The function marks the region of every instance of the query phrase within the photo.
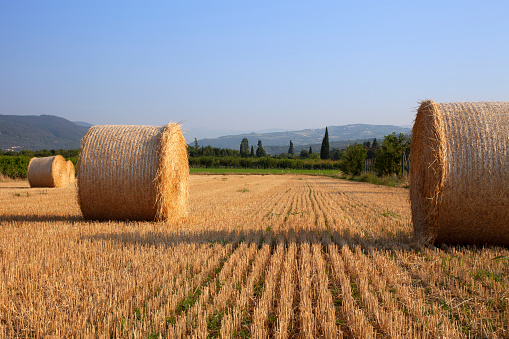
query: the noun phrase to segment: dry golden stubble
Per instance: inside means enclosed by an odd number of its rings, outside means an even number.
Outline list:
[[[342,305],[341,309],[344,317],[348,322],[348,328],[355,337],[370,338],[376,338],[376,333],[372,325],[370,324],[366,315],[356,303],[352,294],[352,286],[345,269],[344,263],[335,244],[331,244],[328,248],[329,258],[332,268],[332,274],[335,283],[341,290]]]
[[[0,183],[0,268],[0,308],[0,331],[7,337],[20,336],[28,330],[20,325],[29,323],[39,336],[63,335],[77,337],[87,335],[125,337],[131,334],[141,336],[183,337],[231,333],[231,337],[252,336],[261,333],[284,337],[294,337],[302,326],[300,310],[310,310],[316,316],[313,335],[324,335],[333,311],[320,305],[330,305],[328,289],[333,300],[337,328],[347,337],[366,337],[372,335],[375,314],[392,320],[407,309],[405,316],[430,329],[413,331],[416,336],[480,337],[489,335],[486,325],[489,320],[492,336],[507,337],[504,323],[509,311],[504,305],[507,289],[507,249],[500,247],[475,248],[471,247],[430,248],[411,241],[410,207],[402,189],[382,188],[367,184],[324,178],[277,176],[230,177],[224,182],[219,175],[206,178],[191,175],[190,217],[169,229],[165,223],[109,221],[99,222],[82,220],[78,204],[72,199],[76,188],[69,186],[56,190],[40,188],[29,190],[27,182]],[[402,333],[401,329],[384,320],[383,333]],[[309,269],[300,270],[304,252],[311,263]],[[337,251],[337,243],[348,247],[347,258]],[[264,324],[264,330],[259,331],[251,326],[254,319]],[[300,298],[301,290],[305,285],[311,298]],[[238,189],[248,186],[249,193],[238,193]],[[283,299],[283,295],[294,296],[287,304]],[[249,256],[246,247],[257,251]],[[280,265],[271,265],[271,258],[278,261]],[[407,238],[394,236],[402,231]],[[353,274],[365,276],[360,281]],[[369,310],[363,303],[369,299]]]
[[[325,338],[342,338],[343,334],[336,326],[336,317],[334,304],[329,284],[329,278],[326,271],[327,267],[326,263],[323,257],[322,244],[318,243],[314,243],[312,246],[314,279],[313,278],[314,291],[317,301],[315,308],[315,312],[321,332]]]
[[[257,281],[259,281],[264,273],[264,269],[270,257],[270,246],[264,245],[258,252],[252,265],[251,271],[246,279],[246,283],[238,293],[235,298],[237,301],[232,310],[226,313],[221,322],[220,336],[223,338],[232,338],[241,328],[241,323],[243,318],[247,317],[251,310],[249,309],[251,301],[255,299],[253,295],[254,291],[254,287]],[[256,238],[255,244],[259,242],[260,238]]]
[[[261,296],[257,301],[257,305],[253,311],[251,329],[250,327],[252,338],[265,338],[269,335],[271,327],[274,325],[267,316],[273,312],[275,294],[281,267],[285,251],[284,244],[279,243],[271,258],[263,286],[263,292]]]

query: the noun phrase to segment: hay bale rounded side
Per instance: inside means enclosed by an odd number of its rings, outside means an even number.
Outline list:
[[[27,175],[30,187],[60,187],[65,186],[68,182],[68,174],[66,161],[60,154],[55,156],[39,158],[32,158],[29,163],[28,168],[28,173]]]
[[[158,220],[175,221],[186,215],[187,211],[189,176],[187,153],[187,146],[179,125],[171,123],[163,127],[114,125],[94,126],[90,128],[83,140],[78,163],[78,200],[85,219],[100,220]]]
[[[417,235],[437,243],[486,244],[509,245],[509,102],[482,102],[438,103],[428,100],[420,104],[412,131],[410,182],[410,197],[414,230]]]
[[[67,167],[68,179],[68,183],[73,184],[75,183],[75,169],[74,165],[71,160],[68,160],[66,163]]]

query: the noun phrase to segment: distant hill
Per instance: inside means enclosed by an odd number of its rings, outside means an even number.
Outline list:
[[[261,140],[265,150],[272,155],[288,151],[289,141],[292,140],[296,152],[302,149],[309,149],[310,144],[313,148],[313,151],[320,151],[314,147],[321,144],[325,131],[324,127],[319,129],[308,129],[297,131],[292,131],[268,133],[256,133],[233,135],[198,140],[198,144],[202,146],[209,145],[213,147],[223,148],[238,149],[241,141],[244,137],[248,139],[249,144],[256,147],[258,140]],[[411,128],[389,125],[352,124],[341,126],[328,126],[329,138],[331,148],[343,148],[356,141],[372,140],[374,138],[382,139],[386,135],[393,133],[410,134]],[[284,151],[282,151],[286,147]]]
[[[80,121],[74,121],[72,122],[80,126],[89,127],[87,128],[94,126],[91,124],[86,122]]]
[[[78,149],[81,145],[81,140],[92,125],[81,121],[72,122],[60,117],[49,115],[42,115],[38,116],[32,115],[23,116],[15,115],[0,115],[0,149],[5,150],[12,149],[16,150],[27,149],[31,150],[48,149]],[[319,151],[325,130],[325,127],[320,129],[308,129],[297,131],[239,134],[198,140],[199,145],[223,148],[238,149],[242,138],[247,137],[250,144],[256,147],[258,140],[262,140],[264,148],[268,153],[273,155],[288,152],[289,140],[292,140],[296,154],[303,149],[309,150],[310,145],[315,153]],[[356,124],[355,125],[333,126],[328,126],[330,144],[330,148],[343,148],[354,142],[361,142],[375,138],[381,139],[385,136],[394,132],[407,134],[411,132],[410,128],[388,125],[378,125]]]
[[[0,149],[6,150],[9,149],[19,150],[24,149],[34,150],[47,149],[78,149],[81,145],[81,140],[90,127],[81,126],[75,123],[60,117],[49,115],[42,115],[38,116],[32,115],[27,115],[23,116],[17,115],[0,115]]]

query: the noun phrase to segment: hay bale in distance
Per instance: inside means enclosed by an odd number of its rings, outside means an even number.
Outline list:
[[[66,162],[67,166],[68,177],[68,181],[70,184],[74,184],[75,182],[75,169],[74,165],[71,160],[69,160]]]
[[[189,178],[189,171],[187,155],[187,146],[179,125],[172,123],[162,127],[144,126],[108,125],[91,127],[83,139],[78,164],[78,200],[85,219],[102,220],[116,219],[125,220],[159,220],[174,221],[186,215],[187,209]]]
[[[410,195],[414,232],[437,243],[485,244],[509,245],[509,102],[483,102],[437,103],[429,100],[421,103],[417,113],[412,132],[410,183]]]
[[[60,154],[55,156],[39,158],[32,158],[29,163],[28,168],[28,174],[27,174],[30,187],[60,187],[65,186],[68,182],[68,173],[66,161]]]

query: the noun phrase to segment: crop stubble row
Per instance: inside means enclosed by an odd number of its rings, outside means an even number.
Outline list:
[[[507,336],[509,313],[508,298],[509,268],[506,261],[492,258],[509,256],[508,250],[501,248],[444,247],[436,248],[420,244],[411,238],[410,212],[406,190],[317,177],[281,176],[191,176],[190,218],[178,224],[111,222],[88,222],[81,219],[71,188],[48,190],[24,188],[25,183],[3,183],[0,192],[0,336],[39,336],[51,335],[123,337],[133,335],[163,337],[297,337],[407,337],[430,337]]]

